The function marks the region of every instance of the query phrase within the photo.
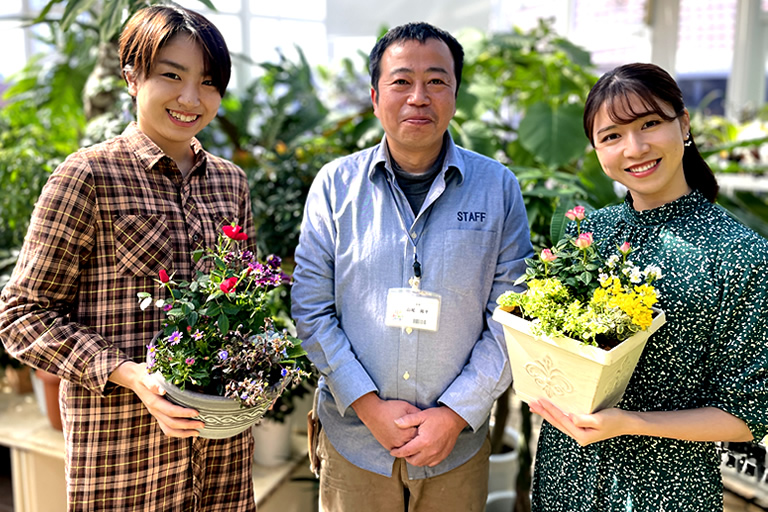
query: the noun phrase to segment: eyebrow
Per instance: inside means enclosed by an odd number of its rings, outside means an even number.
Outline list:
[[[389,75],[394,75],[398,73],[414,73],[415,71],[411,68],[403,67],[399,67],[401,68],[396,68],[390,71]],[[450,74],[445,68],[439,67],[431,67],[426,70],[428,72],[433,72],[440,73],[448,75]]]
[[[597,130],[596,134],[598,135],[604,132],[616,129],[617,124],[613,124],[608,126],[607,126],[598,130]]]
[[[161,59],[157,61],[160,64],[165,64],[181,71],[187,72],[189,71],[187,67],[174,61],[166,59]]]

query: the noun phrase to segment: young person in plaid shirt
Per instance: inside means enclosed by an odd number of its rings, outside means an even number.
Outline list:
[[[156,6],[142,10],[128,22],[119,40],[122,72],[136,103],[137,121],[116,138],[72,154],[50,177],[37,203],[17,266],[0,299],[0,338],[11,354],[32,366],[54,373],[62,378],[60,401],[66,445],[68,504],[69,511],[255,511],[251,474],[253,441],[250,431],[226,440],[208,440],[197,437],[201,422],[195,419],[196,411],[170,404],[151,381],[143,364],[147,345],[161,326],[164,314],[159,308],[139,309],[137,292],[162,293],[156,280],[161,269],[189,281],[196,270],[207,271],[207,262],[193,263],[191,252],[215,244],[220,227],[234,222],[242,226],[252,242],[255,238],[247,180],[241,168],[205,152],[195,137],[215,116],[230,77],[231,61],[221,33],[201,15],[178,7]]]

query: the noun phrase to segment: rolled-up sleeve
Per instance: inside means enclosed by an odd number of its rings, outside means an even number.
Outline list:
[[[95,243],[95,211],[98,207],[95,198],[95,186],[86,161],[76,154],[68,159],[48,180],[35,207],[26,238],[10,281],[5,287],[0,298],[0,337],[10,354],[29,365],[58,375],[63,379],[75,382],[93,392],[105,393],[109,374],[128,357],[92,329],[71,320],[70,314],[78,300],[79,283],[82,263],[90,257]]]

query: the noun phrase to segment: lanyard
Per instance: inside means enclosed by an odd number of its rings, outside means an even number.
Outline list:
[[[395,192],[393,188],[392,177],[387,173],[387,181],[392,198],[396,208],[401,227],[405,234],[407,239],[413,247],[413,263],[412,268],[413,272],[413,276],[409,279],[409,283],[414,290],[419,290],[422,273],[422,266],[418,259],[417,242],[411,236],[411,232],[406,226],[403,213],[397,200]],[[426,212],[426,216],[424,220],[422,234],[426,228],[427,223],[432,211],[433,204],[428,205]],[[405,249],[407,252],[407,244]]]

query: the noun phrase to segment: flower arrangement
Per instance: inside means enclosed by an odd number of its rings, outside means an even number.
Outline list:
[[[138,295],[142,311],[153,305],[164,310],[166,318],[163,328],[148,346],[147,368],[150,373],[159,372],[166,381],[180,388],[235,399],[245,408],[263,404],[265,396],[271,401],[290,384],[297,384],[308,375],[306,353],[301,347],[301,341],[282,330],[278,330],[267,306],[268,292],[290,280],[282,271],[280,258],[272,255],[261,263],[251,251],[241,249],[238,244],[248,238],[239,226],[223,226],[215,248],[194,252],[194,261],[208,258],[212,260],[212,268],[209,273],[198,272],[194,281],[177,281],[164,269],[160,270],[157,282],[168,291],[167,298],[153,299],[150,293],[143,292]]]
[[[527,282],[527,292],[506,292],[497,299],[499,306],[508,311],[518,311],[523,318],[532,319],[534,334],[552,337],[568,337],[607,349],[617,345],[637,332],[650,328],[654,313],[652,307],[657,301],[657,294],[652,282],[663,277],[660,268],[649,264],[643,271],[628,258],[635,249],[626,242],[617,247],[617,252],[604,261],[600,256],[598,243],[593,240],[593,233],[581,231],[581,223],[587,217],[584,206],[577,206],[565,213],[568,219],[576,222],[576,235],[567,235],[552,249],[543,249],[537,258],[526,259],[527,270],[515,284]]]

